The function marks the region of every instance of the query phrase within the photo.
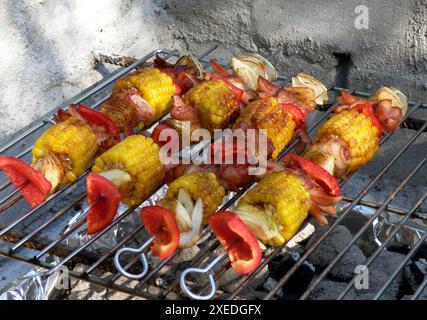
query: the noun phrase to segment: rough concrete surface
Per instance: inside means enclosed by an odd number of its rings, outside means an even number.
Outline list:
[[[74,1],[68,0],[38,1],[8,1],[0,3],[0,58],[2,62],[0,68],[0,115],[3,120],[0,125],[0,132],[2,136],[11,134],[101,77],[93,69],[93,51],[124,54],[139,57],[157,47],[184,47],[198,53],[216,41],[223,44],[217,54],[227,57],[233,53],[245,51],[257,51],[270,55],[274,53],[272,60],[286,76],[300,70],[312,72],[329,84],[335,82],[355,88],[371,90],[381,83],[397,86],[415,98],[425,98],[427,86],[426,34],[427,28],[427,0],[397,1],[337,1],[278,1],[253,0],[235,1],[157,0],[147,1],[116,0]],[[356,5],[365,5],[369,12],[368,29],[359,30],[355,26],[355,21],[360,14],[355,12]]]

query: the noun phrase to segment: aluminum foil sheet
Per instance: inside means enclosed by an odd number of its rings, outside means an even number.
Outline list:
[[[399,229],[392,241],[389,242],[388,246],[399,248],[403,250],[410,250],[418,241],[427,230],[427,224],[419,219],[410,219],[401,227],[398,226],[400,221],[404,218],[404,216],[392,213],[388,211],[384,211],[372,222],[370,231],[372,232],[373,238],[377,245],[381,246],[384,240],[397,228]],[[369,218],[376,213],[376,209],[361,205],[359,205],[354,207],[353,211],[359,214],[363,220]],[[339,205],[338,212],[344,210],[349,204],[344,205]],[[363,219],[363,217],[367,218]]]
[[[0,300],[48,300],[56,290],[58,286],[64,279],[61,275],[61,273],[55,273],[47,277],[47,270],[42,268],[37,267],[32,270],[22,277],[15,280],[0,291]],[[48,256],[44,262],[48,263],[53,266],[59,262],[59,258]]]

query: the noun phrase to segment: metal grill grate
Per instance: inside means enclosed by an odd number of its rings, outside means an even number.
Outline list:
[[[84,201],[85,194],[76,195],[74,191],[89,171],[89,169],[73,184],[65,186],[50,196],[41,204],[17,217],[2,220],[0,238],[12,242],[11,246],[1,245],[0,255],[12,259],[48,269],[53,273],[62,266],[87,258],[84,271],[69,271],[72,277],[99,285],[106,288],[149,299],[160,299],[171,298],[170,292],[179,293],[179,277],[159,289],[157,294],[147,292],[144,288],[157,274],[172,263],[178,252],[154,266],[144,278],[138,281],[136,286],[119,280],[122,276],[118,272],[104,277],[96,274],[111,263],[111,258],[119,247],[131,244],[135,237],[145,229],[140,225],[128,234],[116,244],[96,257],[85,257],[85,250],[91,246],[95,246],[120,223],[124,221],[134,213],[137,207],[128,208],[118,216],[110,226],[87,241],[81,246],[70,250],[66,243],[72,234],[85,223],[85,216],[80,217],[66,232],[59,234],[55,240],[42,243],[40,235],[50,228],[75,207]],[[391,207],[390,203],[426,163],[426,154],[418,163],[412,164],[412,170],[388,196],[385,201],[379,204],[361,200],[398,160],[426,129],[427,122],[411,118],[416,111],[427,106],[421,103],[409,102],[410,107],[401,126],[411,129],[415,132],[397,153],[359,193],[356,197],[343,199],[348,204],[338,217],[331,223],[329,227],[305,252],[263,299],[272,299],[280,288],[289,281],[298,269],[325,239],[350,213],[358,205],[374,208],[375,212],[355,234],[352,239],[345,247],[310,285],[301,298],[305,299],[316,287],[351,247],[385,210],[398,214],[401,218],[396,227],[368,259],[365,263],[368,267],[387,246],[396,234],[410,218],[426,219],[426,215],[418,211],[426,197],[426,192],[413,204],[411,209],[407,211]],[[167,59],[177,55],[176,51],[156,50],[137,61],[126,61],[125,65],[131,64],[113,73],[108,77],[64,104],[84,102],[93,108],[99,107],[109,96],[113,82],[146,62],[157,54]],[[31,152],[32,144],[42,131],[54,123],[52,113],[16,136],[0,148],[0,155],[13,155],[23,159]],[[263,261],[254,272],[241,278],[238,286],[228,298],[233,299],[239,298],[242,292],[286,245],[266,250],[263,255]],[[200,246],[200,251],[193,257],[190,266],[201,266],[209,259],[215,258],[213,252],[219,247],[219,243],[207,228],[203,231],[207,239]],[[6,182],[0,185],[0,211],[3,216],[23,198],[13,189],[10,183]],[[29,232],[23,234],[16,231],[19,226],[46,213],[50,205],[61,198],[68,198],[62,208],[53,211],[51,216]],[[378,299],[421,246],[426,239],[427,233],[424,233],[405,258],[374,298]],[[320,116],[308,129],[309,133],[325,120],[332,110],[332,105],[327,105]],[[234,204],[247,190],[242,190],[233,196],[220,210],[224,210]],[[221,263],[222,267],[215,272],[215,280],[220,279],[230,267],[230,263]],[[54,254],[61,257],[60,261],[53,265],[45,261],[46,254]],[[417,299],[427,286],[425,279],[411,298]],[[340,295],[339,299],[345,298],[354,283],[354,278]],[[278,156],[278,161],[297,144],[296,140]],[[140,260],[135,256],[124,269],[128,270],[136,265]],[[198,58],[206,64],[204,58],[217,48],[213,47]],[[107,60],[100,58],[105,62],[121,65],[120,59]],[[382,138],[381,145],[391,138],[394,133],[389,133]],[[357,96],[368,97],[367,93],[356,91],[349,91]],[[23,247],[33,247],[38,253],[29,253]],[[347,89],[333,87],[331,92],[336,93]],[[185,269],[187,265],[181,267],[181,271]],[[346,184],[347,179],[340,184]]]

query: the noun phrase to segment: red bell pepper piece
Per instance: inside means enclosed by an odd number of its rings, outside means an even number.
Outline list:
[[[93,234],[101,231],[110,225],[116,216],[117,210],[121,200],[121,196],[119,191],[115,185],[108,179],[94,173],[89,173],[89,174],[86,180],[87,190],[87,204],[91,205],[95,203],[88,213],[87,220],[87,234]]]
[[[309,160],[296,155],[291,153],[287,153],[283,159],[283,161],[286,165],[295,166],[303,170],[312,178],[330,195],[334,196],[338,196],[341,194],[340,187],[336,179],[331,174],[321,167]]]
[[[104,127],[106,131],[118,141],[120,141],[119,131],[116,126],[113,120],[105,114],[98,111],[92,109],[82,104],[79,104],[78,113],[83,117],[90,123],[95,125]]]
[[[381,136],[382,132],[382,128],[379,121],[378,120],[374,113],[374,111],[372,107],[372,103],[371,102],[367,102],[363,104],[358,104],[351,108],[351,110],[354,110],[365,115],[370,118],[374,126],[377,127],[378,131],[378,135]]]
[[[11,183],[15,185],[23,196],[28,202],[32,208],[37,206],[44,201],[50,192],[52,187],[50,182],[40,173],[24,162],[14,157],[2,156],[0,159],[0,169],[4,171]]]
[[[246,274],[255,270],[261,261],[262,256],[260,247],[257,239],[250,229],[246,225],[235,213],[228,211],[222,211],[216,213],[209,218],[209,224],[213,232],[223,246],[228,252],[232,267],[237,273]]]
[[[152,255],[157,256],[161,259],[165,259],[175,251],[178,246],[180,238],[180,234],[179,229],[173,214],[171,211],[163,207],[157,206],[148,206],[141,209],[141,219],[146,229],[150,235],[155,236],[151,250]]]
[[[286,110],[287,110],[291,113],[296,124],[297,128],[305,128],[306,124],[306,115],[299,107],[294,104],[290,103],[281,104],[283,105],[281,106]]]
[[[166,141],[161,141],[160,138],[162,131],[167,129],[176,131],[176,130],[167,124],[163,122],[161,122],[157,124],[153,131],[151,135],[151,137],[155,143],[156,143],[160,146],[162,146],[168,143],[172,140],[172,136],[168,135]]]
[[[357,98],[352,95],[348,92],[344,90],[342,91],[341,92],[341,98],[343,103],[347,105],[350,105],[357,101]]]

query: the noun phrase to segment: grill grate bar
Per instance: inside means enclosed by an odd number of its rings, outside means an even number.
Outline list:
[[[350,212],[354,207],[367,193],[370,189],[391,167],[419,136],[427,125],[427,122],[425,122],[424,126],[419,130],[417,132],[410,140],[383,168],[365,187],[358,195],[355,199],[349,206],[335,221],[317,240],[300,258],[290,270],[280,279],[276,285],[264,299],[271,299],[274,295],[289,279],[296,271],[298,268],[306,259],[334,229]],[[388,137],[392,135],[389,133]]]
[[[111,96],[109,95],[108,95],[104,97],[99,101],[95,103],[91,106],[90,107],[91,109],[95,109],[97,108],[103,103]],[[31,152],[33,148],[33,145],[17,155],[16,158],[21,158]],[[54,122],[51,124],[55,124],[55,122]]]
[[[383,242],[380,247],[378,247],[374,253],[365,261],[364,266],[369,267],[379,254],[385,249],[387,245],[394,237],[397,233],[405,224],[416,210],[422,205],[427,196],[427,192],[425,192],[421,198],[417,201],[404,217],[400,221],[396,227],[387,237]],[[356,278],[354,277],[348,284],[347,286],[337,299],[340,300],[344,298],[355,282]]]
[[[84,209],[82,209],[82,215],[70,229],[64,233],[60,235],[60,237],[52,242],[51,242],[42,250],[35,257],[36,260],[38,260],[52,249],[61,242],[66,239],[73,234],[81,227],[86,223],[88,208]]]
[[[208,254],[214,250],[219,247],[220,244],[218,240],[215,240],[213,244],[211,246],[207,245],[205,249],[200,252],[193,260],[190,265],[190,266],[195,267],[199,266],[199,265]],[[179,285],[180,281],[179,277],[177,277],[170,285],[169,287],[164,290],[161,294],[161,297],[165,298],[169,293]],[[213,239],[213,235],[210,235],[212,236],[208,239]]]
[[[416,253],[423,243],[427,238],[427,232],[423,234],[423,235],[417,242],[404,259],[399,265],[395,271],[385,284],[374,297],[373,300],[377,300],[383,295],[386,290],[391,284],[404,267],[411,257]]]
[[[248,279],[253,279],[272,259],[276,255],[284,248],[286,247],[286,243],[276,248],[275,248],[271,254],[271,258],[269,257],[266,259],[267,261],[260,264],[257,269],[250,274],[245,276],[245,280]],[[243,281],[242,283],[231,296],[230,299],[234,299],[246,286],[246,285],[250,283],[250,280],[248,281]],[[405,116],[404,119],[408,117],[414,112],[421,106],[419,105],[410,110]],[[380,145],[387,141],[393,133],[389,133],[381,140]],[[326,231],[329,234],[338,223],[333,225]],[[336,89],[334,86],[333,90],[347,91],[351,93],[355,92],[345,89]],[[333,107],[327,110],[327,115],[320,120],[322,120],[332,111]],[[296,262],[301,264],[305,261],[304,256],[301,257],[301,262]],[[316,123],[313,127],[309,129],[308,133],[309,132],[320,123]],[[341,181],[340,185],[344,184],[348,179]],[[295,272],[298,268],[292,269],[288,272]],[[369,94],[366,95],[369,96]]]
[[[118,72],[111,77],[106,80],[113,78],[117,81],[117,75],[121,74],[119,77],[123,76],[130,72],[137,67],[152,57],[157,54],[163,53],[167,53],[165,57],[167,59],[173,55],[174,51],[160,50],[156,50],[149,54],[143,58],[137,61],[130,66]],[[42,203],[37,207],[32,210],[26,215],[24,219],[30,216],[33,212],[33,210],[36,210],[51,200],[51,198],[48,198]],[[110,95],[108,95],[102,99],[94,104],[91,108],[94,109],[96,108],[108,99]],[[87,96],[88,92],[82,96],[84,98],[75,99],[69,104],[76,104],[81,102],[90,96]],[[26,150],[18,155],[16,156],[19,158],[30,152],[34,146],[32,146]],[[91,94],[92,95],[96,93],[111,84],[111,82],[109,82]],[[0,191],[7,187],[11,185],[10,180],[2,186]],[[90,92],[94,91],[97,87],[101,86],[104,82],[103,82],[91,90],[88,91]],[[49,121],[54,124],[53,120],[53,116],[49,119],[43,122]],[[64,191],[75,184],[74,183],[66,186]],[[84,175],[86,175],[89,171],[89,169],[78,178],[80,179]],[[163,119],[161,119],[152,124],[154,125]],[[54,196],[60,191],[58,191],[50,196]],[[0,236],[3,235],[3,229],[0,233]],[[7,209],[11,206],[5,206],[5,209]],[[122,74],[124,70],[128,70],[128,71]],[[1,153],[6,150],[2,150]],[[12,206],[15,203],[11,203]],[[22,221],[20,221],[16,224],[18,224]],[[20,140],[16,142],[17,144]],[[135,67],[131,67],[135,65]]]
[[[404,210],[397,208],[396,208],[389,205],[385,208],[384,212],[385,211],[396,214],[405,216],[408,212]],[[358,201],[360,205],[374,209],[379,209],[380,205],[364,200]],[[416,212],[414,211],[411,216],[417,218],[422,219],[426,219],[425,212]],[[344,196],[343,201],[350,203],[354,201],[354,199],[350,198]]]
[[[106,253],[94,263],[86,270],[84,272],[86,275],[91,273],[92,272],[119,248],[123,245],[139,232],[145,227],[141,224],[134,230],[130,233],[123,239],[113,247]]]
[[[31,216],[37,211],[52,200],[54,199],[63,193],[70,188],[74,186],[79,181],[83,179],[89,172],[89,170],[85,171],[81,176],[76,179],[76,181],[72,184],[67,185],[61,188],[53,194],[48,197],[44,202],[35,207],[29,211],[21,217],[2,229],[0,232],[0,236],[2,236],[19,224]]]
[[[413,295],[411,298],[411,300],[415,300],[419,298],[419,297],[427,286],[427,277],[422,283],[415,293]]]
[[[404,215],[402,226],[411,217],[417,216],[415,210],[421,205],[425,198],[409,212],[391,208],[388,205],[394,197],[425,162],[425,157],[411,173],[388,198],[381,206],[375,205],[362,200],[363,197],[379,179],[397,160],[417,138],[420,134],[426,130],[427,123],[408,117],[420,107],[426,108],[426,105],[408,102],[412,106],[400,125],[418,131],[410,140],[366,187],[355,199],[346,199],[351,205],[338,217],[327,231],[304,254],[264,299],[270,299],[275,293],[289,278],[297,269],[296,264],[301,264],[320,243],[339,223],[349,212],[357,204],[374,206],[377,215],[386,210]],[[144,227],[140,225],[113,247],[84,271],[80,273],[73,272],[73,277],[100,285],[107,288],[150,299],[166,298],[179,284],[179,278],[175,279],[172,283],[157,296],[137,289],[132,289],[114,283],[122,274],[117,273],[107,281],[92,275],[91,274],[119,248],[133,238]],[[47,266],[50,275],[61,266],[69,262],[90,245],[98,240],[124,219],[132,214],[139,207],[129,208],[114,220],[113,224],[95,236],[82,246],[75,250],[54,267]],[[140,60],[121,70],[112,77],[100,83],[90,90],[74,98],[75,103],[81,102],[110,84],[125,74],[124,70],[132,70],[136,68],[135,64],[148,57],[146,60],[158,53],[173,55],[177,51],[156,50]],[[7,254],[0,252],[4,256],[20,260],[19,255],[13,253],[21,247],[36,234],[44,229],[83,199],[83,195],[56,213],[46,222],[19,241]],[[286,245],[285,244],[277,248],[270,248],[263,255],[263,261],[254,272],[244,277],[237,290],[231,295],[230,299],[236,298],[243,288],[252,281],[255,277]],[[194,266],[202,263],[209,254],[219,246],[219,242],[211,233],[205,245],[193,259],[189,265]],[[30,216],[48,202],[75,184],[70,184],[53,194],[42,204],[31,210],[19,219],[0,231],[0,237]],[[31,263],[38,265],[44,264],[39,259],[50,250],[77,230],[80,225],[74,225],[67,233],[48,245],[36,256],[31,259]],[[32,133],[46,124],[52,122],[53,116],[35,125],[10,142],[0,148],[0,153],[9,149],[14,145],[27,137]],[[177,250],[173,255],[157,264],[139,283],[137,287],[141,287],[177,255]],[[232,205],[246,192],[256,184],[254,183],[248,189],[238,191],[220,210],[226,209]],[[333,106],[329,105],[325,112],[312,126],[307,132],[310,132],[326,119],[328,115],[332,112]],[[334,87],[330,90],[339,91],[347,91],[360,96],[369,97],[368,93]],[[276,160],[280,161],[299,141],[295,140],[291,145],[284,149]],[[227,263],[215,274],[215,279],[220,279],[229,268],[231,264]],[[135,258],[126,265],[125,269],[130,268],[140,259]],[[393,133],[389,133],[382,138],[381,145],[390,138]],[[200,59],[214,51],[218,45],[206,51]],[[17,156],[22,157],[29,153],[32,148],[28,148]],[[6,183],[0,186],[0,192],[8,187],[11,183]],[[417,291],[420,295],[426,285],[425,281]],[[91,107],[95,108],[107,99],[109,95],[104,99]],[[78,178],[80,179],[90,171],[88,171]],[[210,232],[207,227],[203,232]],[[344,180],[341,185],[348,181]],[[367,227],[372,221],[367,223]],[[308,294],[307,290],[304,297]]]
[[[139,206],[133,207],[126,210],[122,215],[115,219],[113,223],[108,227],[101,232],[97,234],[90,240],[82,246],[77,249],[65,258],[52,269],[51,268],[50,273],[52,273],[56,271],[61,266],[68,262],[72,259],[84,249],[107,233],[111,229],[125,218],[134,212],[138,207]],[[51,243],[38,254],[34,257],[37,261],[51,249],[68,237],[78,229],[84,222],[84,220],[82,220],[65,234],[58,239]],[[4,230],[0,233],[1,236],[3,234]],[[21,221],[13,225],[13,227]],[[80,175],[79,179],[82,177]],[[160,51],[158,50],[153,52]],[[210,50],[207,52],[211,52]],[[7,232],[8,230],[4,231]]]
[[[119,223],[125,218],[133,213],[136,207],[131,207],[125,211],[117,218],[105,229],[101,232],[97,234],[87,242],[82,245],[75,250],[52,268],[49,273],[51,274],[55,272],[62,266],[66,263],[70,261],[81,252],[92,244],[103,236]],[[36,257],[37,261],[42,255],[38,254]],[[56,240],[55,245],[63,240],[62,238],[61,241]],[[44,249],[41,253],[45,254],[47,251]],[[48,245],[52,247],[54,246]]]
[[[2,236],[22,222],[31,216],[39,209],[43,206],[48,203],[67,190],[72,187],[79,181],[83,179],[90,171],[88,168],[74,183],[66,185],[56,192],[48,197],[45,201],[34,208],[15,221],[4,228],[0,232],[0,236]],[[73,233],[67,233],[67,236],[53,242],[49,244],[49,248],[44,254],[50,249],[59,243],[72,234]],[[92,108],[99,106],[102,102],[109,98],[108,96],[103,99],[94,105]],[[174,53],[169,53],[166,57],[168,59]],[[147,60],[152,57],[153,53],[151,53],[151,57],[149,53]],[[129,72],[133,70],[133,68],[128,71]],[[3,208],[7,209],[11,206]],[[139,62],[143,60],[142,59],[137,61]],[[157,50],[152,52],[159,52]],[[161,121],[163,119],[161,119],[156,122]],[[19,199],[23,198],[21,195]],[[12,206],[15,203],[11,203]],[[85,99],[81,99],[81,101]],[[125,68],[128,69],[130,68]],[[39,230],[40,231],[43,229]]]
[[[19,158],[21,158],[25,156],[32,151],[33,147],[34,146],[31,146],[14,157],[21,159]],[[107,96],[103,98],[90,107],[91,109],[95,109],[98,107],[110,97],[110,95],[107,95]],[[0,188],[0,192],[6,188],[12,185],[13,184],[9,181],[5,182]]]
[[[242,190],[237,191],[235,195],[220,208],[219,211],[222,211],[227,209],[231,206],[244,194],[253,187],[257,184],[254,181],[249,187],[241,189]],[[321,122],[325,120],[332,111],[335,105],[335,104],[328,108],[324,114],[316,121],[313,124],[307,131],[309,133],[317,127]],[[189,265],[194,266],[202,259],[209,254],[209,252],[213,251],[219,244],[218,240],[215,240],[210,249],[206,251],[202,257],[197,256]],[[277,161],[279,161],[298,143],[300,139],[296,139],[287,147],[281,152],[277,158]],[[179,279],[176,279],[169,288],[165,291],[164,296],[167,296],[179,283]],[[261,270],[259,267],[253,272],[257,274]],[[237,290],[241,289],[243,287],[239,287]]]
[[[25,184],[21,186],[22,187],[17,188],[14,190],[4,198],[1,200],[0,201],[0,206],[2,205],[15,195],[19,193],[21,189],[22,188],[26,185]]]
[[[19,249],[21,247],[28,241],[38,233],[45,229],[48,226],[59,218],[69,210],[82,201],[85,197],[85,195],[82,195],[70,203],[65,207],[52,216],[49,220],[44,223],[39,227],[16,243],[14,247],[10,250],[10,253],[12,253]]]
[[[353,238],[348,242],[344,248],[332,261],[322,272],[310,286],[302,296],[301,298],[302,300],[306,299],[313,289],[317,287],[324,278],[329,272],[351,247],[363,234],[375,219],[382,213],[384,209],[406,185],[411,179],[421,168],[426,162],[426,158],[425,158],[417,164],[417,165],[409,174],[399,185],[387,198],[383,203],[380,208],[376,210],[375,214],[373,214],[362,228],[360,228]]]
[[[131,65],[121,70],[110,77],[106,79],[82,95],[74,98],[69,104],[77,104],[92,96],[108,86],[121,77],[127,74],[157,54],[168,54],[172,55],[174,51],[158,49],[158,50],[153,51],[139,60],[135,62]],[[24,139],[41,127],[48,121],[49,122],[54,119],[52,115],[47,121],[43,120],[39,123],[30,128],[23,133],[18,136],[2,147],[0,149],[0,153],[4,152]],[[67,111],[67,108],[63,109]]]
[[[24,139],[31,134],[40,128],[44,125],[45,125],[45,121],[43,121],[38,124],[31,128],[30,128],[16,138],[11,141],[5,145],[1,148],[0,149],[0,153],[2,153],[6,151],[19,142]]]
[[[24,198],[23,197],[21,193],[20,195],[19,195],[15,197],[4,205],[5,206],[0,207],[0,214],[2,213],[11,207],[15,204],[20,200]]]
[[[7,182],[0,186],[0,192],[4,190],[12,184],[8,181]]]

